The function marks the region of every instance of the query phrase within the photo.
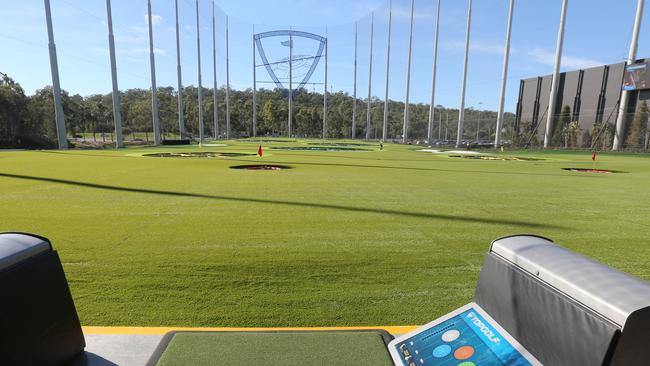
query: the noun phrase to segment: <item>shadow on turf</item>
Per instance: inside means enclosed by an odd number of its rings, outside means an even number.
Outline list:
[[[0,173],[0,177],[28,180],[62,184],[98,189],[111,190],[126,192],[151,194],[180,197],[198,198],[251,203],[274,204],[303,207],[329,209],[357,212],[383,214],[432,219],[438,219],[473,223],[503,225],[523,226],[531,228],[548,228],[560,229],[564,227],[556,225],[501,219],[469,217],[439,214],[402,211],[386,209],[370,208],[315,203],[274,200],[251,198],[221,196],[204,194],[137,188],[124,187],[52,178],[22,175],[5,173]]]
[[[265,163],[272,164],[302,165],[325,166],[347,167],[354,168],[367,168],[390,169],[405,170],[426,171],[430,171],[450,173],[461,173],[484,174],[513,175],[542,176],[568,177],[573,178],[598,178],[595,176],[579,175],[557,174],[552,173],[548,174],[542,173],[523,172],[503,171],[487,171],[473,170],[451,169],[427,168],[411,167],[407,167],[372,165],[347,164],[333,163],[300,162],[289,162],[285,161],[281,162],[277,161],[269,161],[265,160]],[[230,158],[224,158],[224,160],[250,163],[251,160],[234,159]]]
[[[332,166],[356,168],[368,168],[391,169],[405,170],[428,171],[459,173],[494,174],[507,175],[549,176],[571,178],[598,178],[597,176],[581,175],[556,174],[552,173],[548,174],[544,173],[501,171],[487,171],[471,170],[449,169],[389,166],[351,164],[329,163],[303,162],[287,162],[265,161],[266,163],[275,164],[303,165],[326,166]],[[315,157],[338,158],[377,161],[426,162],[430,162],[433,160],[427,159],[395,159],[373,158],[363,158],[313,154],[276,154],[279,156],[300,156]],[[111,155],[89,154],[84,153],[82,154],[74,154],[74,156],[86,156],[116,158],[133,158],[133,156],[121,155]],[[247,160],[228,158],[223,158],[224,160],[244,162],[249,163],[254,160]],[[453,163],[457,160],[447,159],[440,159],[435,163]],[[54,151],[38,151],[44,153],[70,155],[64,152]]]

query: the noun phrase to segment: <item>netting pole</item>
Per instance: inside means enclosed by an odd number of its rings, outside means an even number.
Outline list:
[[[410,26],[409,37],[408,57],[407,64],[406,88],[406,92],[404,114],[403,131],[402,142],[405,144],[408,138],[409,114],[410,90],[411,73],[412,55],[413,32],[414,14],[414,0],[411,0]]]
[[[496,149],[501,145],[501,131],[503,127],[503,122],[506,90],[510,48],[512,24],[515,0],[510,0],[506,37],[503,65],[502,78],[500,94],[499,105],[495,135],[495,141],[494,145]]]
[[[293,51],[292,36],[290,32],[289,37],[289,79],[288,102],[288,137],[291,138],[292,136],[293,101],[293,85],[292,81],[293,77],[292,72],[292,65]]]
[[[124,147],[121,121],[120,102],[120,94],[118,86],[116,59],[112,17],[111,0],[106,0],[107,20],[108,31],[109,49],[111,69],[112,91],[112,97],[113,107],[115,136],[116,148]]]
[[[374,31],[374,11],[371,15],[370,40],[369,57],[369,68],[368,89],[367,112],[366,136],[365,139],[368,140],[370,139],[371,119],[371,108],[372,100],[371,102],[372,84],[372,67]]]
[[[178,97],[178,112],[179,134],[181,139],[183,138],[185,133],[184,116],[184,107],[181,65],[180,36],[179,17],[178,4],[178,0],[175,0],[175,7],[176,29],[177,70]]]
[[[323,122],[323,127],[322,138],[325,139],[327,138],[328,120],[328,31],[326,27],[325,51],[324,79],[324,99]]]
[[[64,113],[62,105],[62,101],[59,75],[57,54],[54,39],[50,4],[50,0],[44,0],[48,35],[48,40],[49,54],[53,87],[53,97],[55,109],[55,114],[57,135],[58,145],[59,149],[67,149],[68,147]]]
[[[616,151],[620,149],[624,141],[624,136],[623,136],[625,129],[626,116],[629,100],[630,92],[624,89],[621,96],[621,101],[619,104],[619,109],[616,124],[616,131],[612,149]],[[636,55],[637,51],[639,34],[642,21],[642,17],[644,4],[644,0],[638,0],[632,38],[627,61],[627,65],[630,65],[636,62]]]
[[[472,4],[472,0],[468,0],[467,20],[466,31],[466,37],[464,59],[463,73],[461,90],[461,94],[459,110],[458,130],[457,135],[456,148],[460,147],[462,141],[464,129],[464,113],[465,105],[466,85],[467,77],[468,61],[470,41],[471,20]]]
[[[559,87],[559,78],[562,54],[563,43],[565,28],[568,0],[563,0],[562,5],[560,23],[558,33],[556,48],[554,68],[553,72],[551,90],[549,100],[549,105],[544,141],[544,148],[548,148],[550,146],[553,132],[553,125],[557,101],[557,95]]]
[[[382,137],[382,141],[385,141],[387,138],[388,116],[389,108],[389,91],[390,69],[391,38],[392,34],[392,5],[394,1],[390,0],[389,4],[388,25],[388,34],[387,47],[386,64],[385,87],[384,112],[383,120]]]
[[[217,78],[217,64],[216,41],[216,27],[215,8],[215,4],[214,0],[212,2],[212,35],[213,57],[213,137],[215,140],[219,138],[218,117],[218,100],[217,93],[218,89]]]
[[[226,135],[226,139],[230,138],[231,131],[230,106],[230,83],[229,60],[229,18],[230,17],[226,16],[226,30],[225,34],[226,38],[226,122],[227,126]]]
[[[357,108],[357,70],[358,62],[357,64],[358,46],[358,22],[355,22],[354,43],[354,54],[353,91],[352,119],[352,123],[351,138],[354,139],[356,138],[356,130]]]
[[[435,95],[436,81],[437,71],[438,49],[439,34],[440,12],[441,4],[440,0],[438,0],[436,10],[436,19],[434,39],[434,53],[432,69],[432,77],[431,98],[429,114],[428,127],[427,141],[430,145],[433,137],[433,126],[435,114]],[[438,139],[440,139],[440,129],[439,127]]]
[[[252,133],[253,137],[256,137],[257,131],[256,132],[257,126],[257,101],[256,96],[257,92],[256,87],[257,80],[256,75],[256,56],[255,33],[255,27],[253,24],[252,50],[252,63],[253,85],[253,93],[252,95],[253,99],[252,114],[253,112],[252,121]]]
[[[202,145],[204,138],[204,131],[203,108],[203,97],[202,84],[201,61],[200,32],[199,7],[199,0],[196,0],[196,16],[197,38],[197,47],[198,87],[198,108],[199,130],[199,145]]]
[[[151,0],[148,0],[148,25],[149,41],[150,61],[151,83],[152,107],[152,119],[154,139],[154,145],[160,145],[161,141],[158,106],[157,89],[156,81],[155,62],[153,39],[153,24],[152,17]]]

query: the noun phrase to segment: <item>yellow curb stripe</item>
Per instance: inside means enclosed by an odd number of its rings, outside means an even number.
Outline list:
[[[246,328],[224,327],[220,328],[202,327],[197,328],[189,327],[111,327],[89,326],[82,327],[84,334],[95,335],[161,335],[173,331],[187,331],[206,332],[210,331],[233,332],[276,331],[325,331],[348,330],[385,330],[392,334],[403,334],[411,331],[417,328],[417,326],[379,326],[357,327],[297,327],[275,328]]]

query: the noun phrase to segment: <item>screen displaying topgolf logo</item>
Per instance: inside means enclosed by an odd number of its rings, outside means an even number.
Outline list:
[[[471,307],[450,318],[443,320],[412,336],[395,343],[396,351],[403,366],[454,366],[458,365],[469,366],[528,366],[532,365],[511,343],[505,334],[503,334],[475,308]]]
[[[495,331],[491,330],[479,317],[478,315],[473,312],[469,312],[467,315],[467,318],[470,319],[472,324],[477,327],[482,334],[491,342],[496,343],[501,343],[500,337],[496,336]]]

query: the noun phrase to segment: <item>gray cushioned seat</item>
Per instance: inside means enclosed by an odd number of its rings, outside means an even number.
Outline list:
[[[42,238],[34,236],[16,233],[5,233],[0,235],[0,271],[1,271],[18,263],[32,257],[51,249],[50,243],[46,240]]]

